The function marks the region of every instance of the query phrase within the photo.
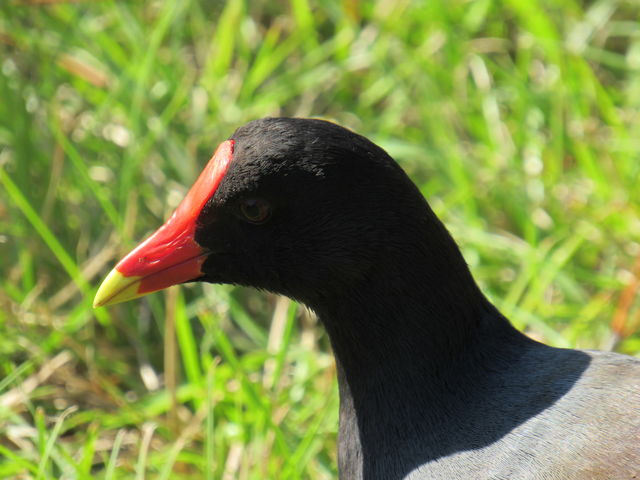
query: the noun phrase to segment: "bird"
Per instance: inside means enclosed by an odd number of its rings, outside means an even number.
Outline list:
[[[338,470],[341,480],[505,479],[512,480],[610,480],[640,478],[640,359],[611,352],[554,348],[534,340],[517,330],[479,289],[455,241],[409,176],[383,149],[357,133],[325,120],[276,117],[255,120],[241,127],[222,143],[168,221],[118,263],[96,292],[94,307],[130,300],[175,284],[195,281],[241,285],[282,294],[314,310],[328,334],[336,363],[339,391]]]

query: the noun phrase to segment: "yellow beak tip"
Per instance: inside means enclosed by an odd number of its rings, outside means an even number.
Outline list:
[[[144,294],[138,293],[139,284],[142,278],[137,276],[127,277],[120,273],[114,268],[107,276],[97,290],[93,303],[93,308],[95,308],[119,303],[143,296]]]

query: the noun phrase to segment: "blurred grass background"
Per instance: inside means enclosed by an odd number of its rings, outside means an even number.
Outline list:
[[[639,1],[516,0],[356,0],[83,2],[4,0],[0,12],[0,478],[36,479],[187,479],[336,478],[337,387],[326,335],[308,310],[274,296],[226,286],[186,286],[108,309],[91,310],[94,290],[117,259],[163,221],[179,201],[219,142],[248,120],[270,115],[320,116],[350,127],[386,148],[411,175],[456,237],[480,285],[512,321],[531,335],[557,346],[613,349],[636,356],[640,353],[638,285],[640,281],[640,5]]]

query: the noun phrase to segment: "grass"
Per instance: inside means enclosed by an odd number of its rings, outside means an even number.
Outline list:
[[[634,356],[640,354],[638,285],[640,281],[640,114],[640,7],[632,1],[473,0],[465,1],[267,1],[87,2],[7,0],[0,5],[0,478],[67,479],[253,479],[336,478],[337,387],[327,337],[311,313],[285,299],[227,286],[188,286],[108,309],[91,310],[92,293],[115,261],[170,214],[218,143],[245,121],[268,115],[322,116],[354,129],[386,148],[406,169],[454,234],[482,288],[520,329],[557,346],[615,349]]]

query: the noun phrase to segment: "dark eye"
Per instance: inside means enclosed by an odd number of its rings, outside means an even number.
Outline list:
[[[240,206],[240,211],[246,220],[252,223],[258,224],[266,222],[269,218],[271,214],[271,206],[266,200],[259,198],[246,198],[241,201]]]

